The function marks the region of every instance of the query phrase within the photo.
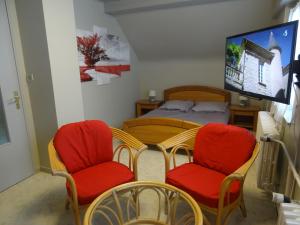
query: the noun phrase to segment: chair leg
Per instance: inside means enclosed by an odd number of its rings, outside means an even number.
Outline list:
[[[216,218],[216,225],[227,225],[228,223],[229,218],[231,213],[232,213],[233,209],[229,210],[230,211],[226,210],[222,209],[224,210],[219,211]]]
[[[247,217],[247,213],[245,205],[243,195],[241,198],[240,207],[243,217]]]
[[[222,213],[218,213],[216,219],[216,225],[222,225]]]
[[[233,210],[229,210],[231,211],[229,212],[228,213],[224,219],[223,225],[227,225],[229,221],[230,216]]]
[[[202,213],[203,217],[203,224],[206,225],[211,225],[211,224],[205,215]]]
[[[67,197],[65,201],[65,209],[68,210],[69,210],[70,206],[70,201],[68,197]]]
[[[81,221],[79,208],[78,203],[76,203],[72,202],[72,206],[75,220],[75,224],[77,225],[81,225]]]

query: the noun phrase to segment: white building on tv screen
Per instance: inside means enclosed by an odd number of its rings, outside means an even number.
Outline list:
[[[281,56],[281,48],[277,43],[272,32],[270,32],[268,50],[244,38],[241,45],[242,50],[242,54],[239,62],[237,66],[238,70],[228,66],[226,68],[226,82],[231,85],[238,89],[249,92],[253,92],[258,94],[265,95],[278,98],[282,100],[286,98],[286,90],[288,79],[288,70],[289,65],[282,69]]]

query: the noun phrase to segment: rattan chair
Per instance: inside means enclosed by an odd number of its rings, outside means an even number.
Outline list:
[[[135,161],[135,151],[139,151],[147,148],[144,144],[125,132],[116,128],[108,127],[104,122],[92,120],[63,125],[56,133],[54,137],[50,142],[48,146],[48,150],[52,174],[66,178],[66,183],[68,194],[66,204],[66,208],[71,203],[75,218],[76,225],[81,225],[79,205],[88,205],[97,197],[104,192],[118,185],[136,180],[137,176],[137,167]],[[123,165],[120,161],[120,157],[123,150],[127,150],[128,154],[128,166]],[[115,148],[113,148],[113,138],[117,139],[122,142]],[[112,160],[116,158],[117,162]]]
[[[158,144],[165,158],[165,167],[166,183],[173,185],[184,190],[196,199],[201,209],[216,215],[216,225],[227,224],[230,213],[239,206],[245,218],[247,215],[243,195],[243,184],[248,170],[257,156],[259,148],[252,134],[245,129],[228,125],[216,124],[210,124],[202,127],[191,129],[166,140]],[[205,150],[201,150],[211,141],[210,149],[214,154],[219,151],[223,151],[222,145],[227,148],[229,156],[222,157],[225,154],[220,154],[220,157],[212,158],[198,162],[200,157],[205,158],[204,154],[206,154]],[[179,166],[176,165],[176,154],[178,150],[185,150],[189,162]],[[223,163],[229,165],[229,169],[222,171],[222,160],[228,160],[229,158],[233,164],[227,164],[230,161]],[[239,150],[246,154],[241,162],[238,158]],[[225,132],[228,139],[227,143],[218,143],[225,140],[224,138]],[[214,190],[215,197],[205,196],[208,192],[211,196]],[[237,142],[242,143],[249,141],[248,145],[241,144],[237,146]],[[210,138],[205,137],[205,132],[210,132]],[[189,140],[194,140],[194,146],[186,143],[190,143]],[[200,150],[197,146],[201,144],[201,141],[204,142]],[[201,178],[200,171],[207,173]],[[250,147],[248,149],[240,150],[246,146]],[[194,156],[192,156],[190,150],[194,150]],[[231,132],[236,133],[231,138]],[[210,163],[217,163],[211,167]],[[212,146],[217,143],[216,149]],[[166,151],[171,148],[170,154]],[[192,182],[194,186],[189,186]],[[197,190],[198,186],[202,190]],[[173,163],[173,169],[170,168]],[[234,137],[238,139],[234,141]],[[236,151],[231,150],[234,148]]]

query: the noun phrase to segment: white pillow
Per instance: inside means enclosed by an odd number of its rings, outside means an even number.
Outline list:
[[[189,111],[194,104],[193,101],[179,100],[171,100],[169,101],[168,101],[161,106],[160,109],[169,110],[178,110],[186,112]]]
[[[197,102],[193,108],[192,109],[193,111],[198,112],[223,112],[223,113],[227,111],[228,102]]]

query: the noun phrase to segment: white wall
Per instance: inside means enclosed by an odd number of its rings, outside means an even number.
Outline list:
[[[37,137],[41,166],[42,170],[49,168],[49,163],[47,147],[50,140],[55,133],[58,127],[64,124],[84,119],[82,98],[77,56],[73,0],[66,0],[62,1],[58,0],[16,0],[16,4],[25,62],[26,70],[27,75],[34,74],[34,80],[29,82],[29,88]]]
[[[140,81],[141,95],[145,98],[147,98],[148,92],[151,89],[155,89],[157,92],[157,98],[162,99],[163,91],[164,89],[176,86],[185,85],[202,85],[213,86],[222,88],[224,83],[223,81],[224,77],[224,58],[204,58],[202,59],[179,60],[165,61],[159,61],[155,62],[153,61],[141,62],[141,72],[140,70],[141,77]]]
[[[116,16],[126,35],[140,60],[160,60],[181,59],[215,57],[221,57],[224,53],[226,37],[232,35],[250,31],[270,25],[272,17],[272,4],[273,0],[236,0],[208,1],[204,4],[199,0],[199,5],[170,8],[162,8],[157,10],[143,11],[135,13],[130,13]],[[159,0],[165,3],[169,1]],[[115,4],[119,4],[117,0]]]
[[[139,88],[137,67],[139,63],[132,49],[131,50],[131,71],[129,72],[122,73],[121,78],[115,79],[109,84],[99,86],[94,82],[88,82],[82,83],[82,90],[83,100],[85,119],[98,119],[103,120],[113,126],[121,126],[123,121],[134,116],[135,108],[135,102],[139,97]],[[108,28],[109,33],[120,36],[124,42],[126,38],[115,18],[104,13],[104,4],[98,0],[74,0],[75,16],[76,25],[78,29],[92,30],[93,25],[95,25]]]
[[[162,90],[173,86],[194,84],[211,86],[223,88],[224,84],[225,45],[226,37],[232,35],[249,31],[271,25],[272,21],[272,0],[244,0],[242,1],[227,1],[210,3],[192,6],[155,10],[144,12],[120,15],[116,16],[124,31],[139,57],[141,64],[139,68],[140,82],[140,96],[145,98],[149,89],[156,89],[159,94],[158,98],[161,98]],[[234,94],[233,102],[235,102],[236,94]]]
[[[58,127],[63,124],[84,119],[84,112],[86,115],[85,119],[102,119],[115,126],[120,126],[125,119],[134,116],[134,104],[138,96],[138,82],[136,69],[137,63],[137,59],[131,50],[132,64],[132,71],[126,73],[119,79],[114,80],[111,84],[103,86],[98,86],[94,83],[86,83],[81,85],[77,57],[75,29],[75,18],[78,28],[85,29],[91,29],[93,24],[101,26],[107,27],[112,34],[120,35],[121,39],[126,40],[121,29],[115,19],[103,13],[103,3],[96,0],[83,1],[79,0],[74,1],[68,0],[61,1],[57,0],[16,0],[16,4],[26,68],[27,75],[34,74],[34,80],[29,83],[30,96],[32,103],[33,112],[41,165],[42,168],[49,168],[49,163],[47,149],[48,142],[53,136]],[[75,5],[75,16],[73,2]]]
[[[224,87],[224,57],[208,58],[184,60],[158,61],[156,62],[153,61],[141,62],[140,67],[140,96],[143,98],[147,98],[149,89],[153,89],[157,91],[157,99],[163,99],[163,91],[167,88],[184,85],[201,85],[222,88]],[[232,93],[232,103],[238,103],[238,94],[233,92]],[[256,105],[261,105],[265,103],[252,99],[251,100],[251,104]]]
[[[23,50],[26,70],[27,75],[32,74],[34,75],[34,80],[28,83],[34,121],[41,167],[49,167],[48,159],[47,146],[50,139],[53,135],[57,128],[57,124],[53,90],[52,86],[51,71],[49,63],[47,44],[42,5],[42,1],[38,0],[16,0],[16,5]]]
[[[43,0],[43,8],[46,32],[52,80],[54,94],[57,122],[59,126],[68,123],[76,121],[80,121],[84,119],[82,96],[81,91],[80,78],[78,66],[78,57],[76,41],[76,34],[74,16],[73,0]]]

